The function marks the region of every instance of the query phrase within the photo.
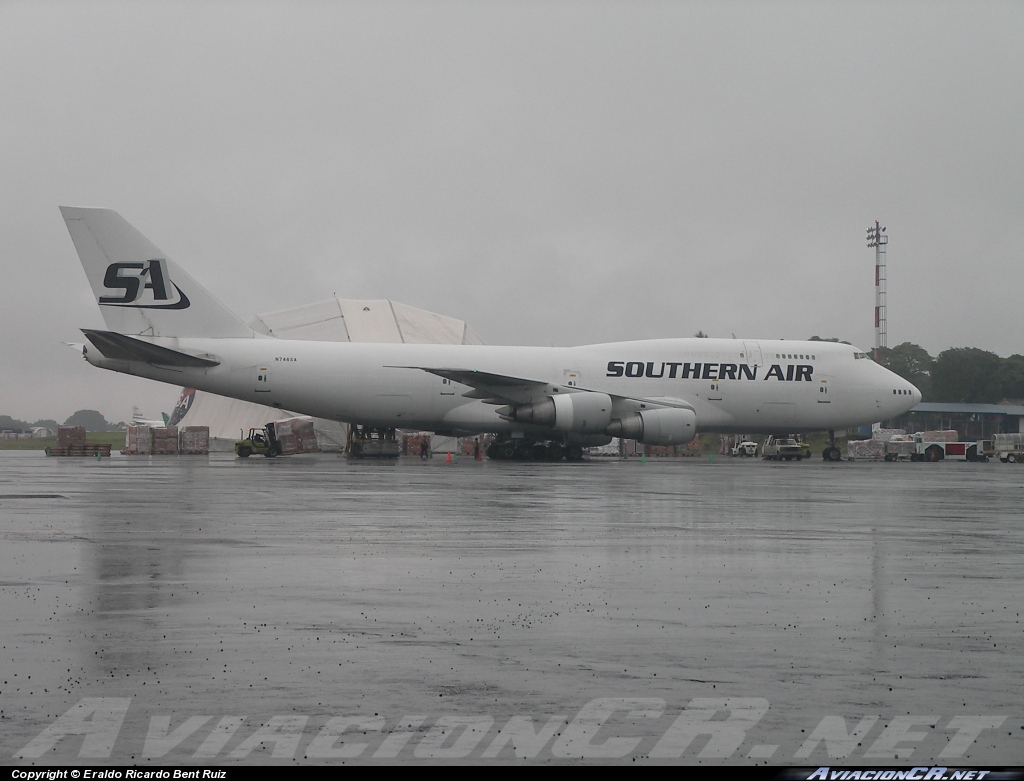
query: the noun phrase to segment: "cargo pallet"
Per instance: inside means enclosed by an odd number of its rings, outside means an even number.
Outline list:
[[[46,448],[44,452],[47,456],[62,457],[110,457],[111,451],[111,445],[107,444],[90,442],[80,442],[62,446],[60,445]]]

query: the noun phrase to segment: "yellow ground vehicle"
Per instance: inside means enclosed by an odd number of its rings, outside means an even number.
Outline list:
[[[268,457],[274,457],[280,454],[281,450],[274,431],[273,422],[264,428],[250,428],[248,436],[235,443],[235,452],[239,457],[246,458],[254,454]]]

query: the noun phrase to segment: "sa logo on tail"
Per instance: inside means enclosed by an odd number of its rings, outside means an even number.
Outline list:
[[[107,267],[103,282],[105,289],[122,291],[120,296],[102,296],[98,298],[99,305],[159,309],[187,309],[190,305],[189,299],[174,283],[167,272],[166,260],[160,259],[153,259],[143,262],[113,262]]]

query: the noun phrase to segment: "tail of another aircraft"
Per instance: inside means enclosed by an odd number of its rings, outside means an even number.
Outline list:
[[[252,337],[254,332],[233,313],[113,210],[61,206],[62,214],[108,328],[120,334],[151,336],[190,337]]]

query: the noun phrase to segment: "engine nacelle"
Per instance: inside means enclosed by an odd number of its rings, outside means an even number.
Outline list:
[[[692,410],[672,408],[660,408],[651,410],[642,410],[625,418],[613,420],[607,431],[613,436],[637,440],[643,444],[656,445],[675,445],[689,443],[696,436],[696,415]]]
[[[579,433],[604,433],[611,422],[612,401],[610,395],[594,392],[581,392],[554,395],[536,403],[516,407],[514,411],[514,420],[526,424],[550,427],[560,431]]]

